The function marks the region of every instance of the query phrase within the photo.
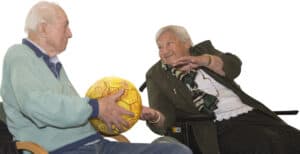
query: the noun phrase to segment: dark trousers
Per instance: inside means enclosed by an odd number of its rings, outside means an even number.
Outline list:
[[[217,129],[217,137],[219,148],[220,154],[300,154],[300,131],[288,125],[284,122],[280,120],[275,119],[257,110],[253,110],[248,113],[243,114],[236,117],[233,117],[228,120],[224,120],[219,122],[215,122]],[[179,130],[168,130],[166,135],[174,137],[191,148],[194,154],[200,154],[202,153],[200,148],[197,144],[192,127],[189,122],[179,121],[181,122],[176,122],[173,128],[177,128]]]
[[[18,152],[16,148],[16,145],[12,138],[12,135],[10,134],[8,129],[5,123],[0,120],[0,154],[17,154]]]
[[[300,154],[300,131],[288,125],[282,121],[273,118],[257,110],[253,110],[246,114],[241,115],[237,117],[232,118],[228,120],[224,120],[220,122],[216,122],[218,135],[218,141],[221,154]]]

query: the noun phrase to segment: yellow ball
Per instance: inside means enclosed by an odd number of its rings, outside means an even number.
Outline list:
[[[125,109],[130,111],[134,113],[134,117],[124,115],[121,117],[129,123],[129,128],[125,128],[125,126],[123,131],[118,130],[113,124],[112,127],[112,131],[109,131],[109,130],[107,126],[101,119],[95,118],[90,119],[91,124],[95,127],[95,129],[106,135],[116,135],[126,131],[132,127],[138,120],[140,116],[142,108],[141,96],[140,95],[138,91],[132,83],[124,79],[117,77],[105,77],[101,79],[100,79],[89,88],[86,94],[86,96],[90,98],[95,99],[101,98],[115,93],[124,88],[124,92],[117,103],[117,104]]]

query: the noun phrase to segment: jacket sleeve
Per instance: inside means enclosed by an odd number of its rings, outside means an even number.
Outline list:
[[[148,71],[146,78],[147,86],[148,98],[150,107],[155,109],[159,111],[164,114],[165,118],[164,127],[162,128],[158,128],[149,123],[147,123],[150,129],[156,133],[163,135],[165,134],[167,128],[169,128],[175,121],[175,108],[171,102],[166,96],[159,85],[158,81],[154,79],[158,79],[156,78],[151,78],[154,76],[150,76]]]
[[[225,76],[230,79],[232,80],[239,76],[239,75],[241,71],[242,62],[241,61],[237,56],[231,53],[225,53],[215,49],[211,42],[208,40],[203,42],[202,42],[194,46],[190,49],[191,55],[195,55],[209,54],[213,55],[218,56],[222,59],[223,63],[224,64],[223,69],[226,75]]]

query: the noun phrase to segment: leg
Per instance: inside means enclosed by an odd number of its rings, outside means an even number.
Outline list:
[[[272,118],[263,114],[258,111],[254,110],[246,114],[233,118],[229,120],[225,120],[217,123],[218,131],[218,140],[220,148],[221,153],[228,154],[250,154],[254,153],[261,154],[295,154],[300,152],[299,148],[300,140],[299,136],[300,134],[299,130],[297,130],[287,125],[281,121]]]
[[[175,143],[154,143],[150,144],[140,143],[131,143],[117,142],[105,140],[100,141],[100,142],[86,146],[81,146],[76,149],[73,149],[67,152],[63,153],[64,154],[167,154],[192,154],[191,150],[187,147],[186,146]]]
[[[184,145],[176,143],[154,143],[150,144],[138,143],[124,143],[118,142],[104,141],[106,142],[102,144],[102,148],[100,153],[107,154],[112,154],[110,153],[119,154],[164,154],[168,153],[169,154],[192,154],[191,150],[187,147]]]

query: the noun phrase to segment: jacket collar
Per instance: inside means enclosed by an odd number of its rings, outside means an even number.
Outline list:
[[[52,72],[56,78],[58,78],[60,74],[60,71],[62,67],[62,64],[61,64],[56,56],[51,58],[46,54],[45,53],[42,48],[38,47],[39,46],[33,43],[35,42],[29,41],[31,40],[25,38],[25,39],[22,40],[22,44],[23,44],[27,46],[34,51],[35,55],[39,58],[43,58],[44,61],[48,67]]]

